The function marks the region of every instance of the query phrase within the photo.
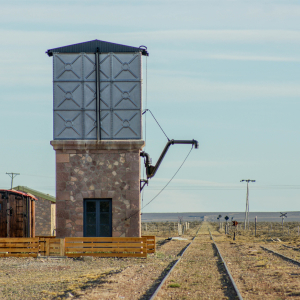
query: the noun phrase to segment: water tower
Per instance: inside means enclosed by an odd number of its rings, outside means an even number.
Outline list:
[[[54,132],[51,144],[56,152],[56,173],[57,237],[93,236],[110,237],[141,236],[140,207],[140,153],[144,145],[141,134],[142,82],[142,55],[149,55],[144,47],[138,48],[96,40],[86,42],[57,48],[49,49],[46,53],[53,58],[53,102]]]

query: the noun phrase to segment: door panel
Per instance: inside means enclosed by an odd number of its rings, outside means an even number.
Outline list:
[[[112,216],[111,203],[111,199],[84,199],[84,237],[112,237]]]

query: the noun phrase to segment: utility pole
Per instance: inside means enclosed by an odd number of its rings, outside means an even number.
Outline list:
[[[17,177],[15,176],[20,175],[20,173],[16,173],[10,172],[12,173],[5,173],[11,177],[11,190],[13,187],[13,181],[14,177]]]
[[[248,230],[250,229],[249,222],[249,182],[256,182],[256,180],[252,180],[248,179],[246,180],[242,179],[244,180],[240,180],[240,182],[247,182],[247,186],[246,201],[245,219],[244,228],[246,231],[247,225],[248,223]]]

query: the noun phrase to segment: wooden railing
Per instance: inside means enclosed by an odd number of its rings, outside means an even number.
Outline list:
[[[112,237],[100,238],[102,237],[94,238],[87,237],[83,238],[80,237],[76,238],[65,238],[65,255],[69,257],[87,256],[110,257],[147,257],[147,238],[121,237],[122,238]]]
[[[156,249],[156,237],[154,236],[141,236],[147,238],[147,253],[155,253]]]
[[[65,256],[64,241],[64,239],[52,238],[40,238],[40,254],[44,256]]]
[[[38,253],[39,253],[39,238],[0,238],[0,257],[37,257]]]
[[[0,238],[0,257],[37,257],[38,255],[45,256],[63,256],[72,257],[87,256],[110,257],[147,257],[147,253],[155,253],[155,236],[144,236],[142,237],[121,237],[123,238],[111,237],[105,238],[99,237],[95,238],[87,237],[65,238],[60,239],[53,237],[20,238]]]

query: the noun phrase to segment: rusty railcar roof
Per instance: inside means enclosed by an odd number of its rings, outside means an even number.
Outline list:
[[[38,200],[35,196],[29,193],[27,193],[11,189],[10,190],[0,189],[0,193],[3,192],[7,192],[7,193],[20,195],[28,197],[36,201]]]

